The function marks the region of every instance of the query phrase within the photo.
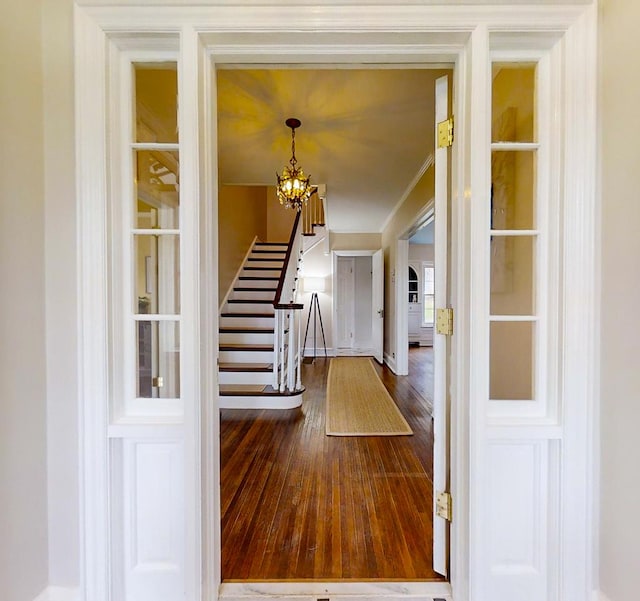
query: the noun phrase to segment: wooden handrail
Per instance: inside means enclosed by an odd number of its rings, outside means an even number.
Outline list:
[[[291,252],[294,245],[300,219],[300,212],[297,212],[294,222],[288,245],[282,269],[273,303],[274,308],[281,308],[277,305],[289,305],[289,303],[282,303],[282,293],[291,256]]]

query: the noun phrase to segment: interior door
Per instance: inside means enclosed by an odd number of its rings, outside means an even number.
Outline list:
[[[342,349],[350,349],[353,347],[354,325],[355,320],[354,311],[355,304],[354,257],[345,257],[339,256],[337,259],[337,286],[336,290],[337,342],[337,348]]]
[[[434,348],[434,458],[433,481],[434,485],[433,552],[433,565],[435,572],[448,576],[448,556],[449,522],[444,518],[437,515],[437,494],[449,490],[448,449],[447,431],[449,337],[443,334],[438,334],[434,327],[433,350]],[[444,76],[436,80],[435,95],[435,112],[436,134],[434,162],[435,170],[435,216],[434,239],[435,289],[435,308],[447,307],[449,298],[448,281],[448,156],[448,147],[438,148],[437,124],[448,118],[448,76]]]
[[[384,319],[384,260],[382,248],[373,254],[372,259],[372,341],[374,356],[379,363],[383,362]]]

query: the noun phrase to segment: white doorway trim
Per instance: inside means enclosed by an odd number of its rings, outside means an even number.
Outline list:
[[[394,373],[398,375],[408,375],[408,347],[409,341],[407,312],[402,310],[408,296],[408,291],[406,279],[409,263],[409,238],[418,231],[420,227],[433,217],[437,218],[434,214],[434,199],[431,199],[417,215],[412,226],[398,237],[396,244],[396,263],[395,268],[396,274],[406,274],[403,276],[398,275],[395,282],[396,312],[396,356]]]
[[[78,245],[79,364],[82,600],[110,601],[110,545],[108,416],[109,386],[106,208],[108,171],[106,86],[107,52],[124,32],[138,32],[140,36],[173,34],[181,36],[181,94],[190,94],[185,124],[186,172],[200,182],[200,204],[189,216],[191,270],[205,274],[189,283],[191,337],[185,350],[193,360],[191,389],[194,394],[186,399],[184,425],[186,496],[185,534],[186,556],[185,589],[190,600],[216,599],[220,574],[216,561],[216,493],[206,487],[216,482],[215,447],[211,393],[216,384],[204,372],[210,367],[216,348],[215,318],[204,309],[215,288],[215,174],[210,173],[215,153],[215,124],[202,101],[215,93],[206,56],[210,51],[216,60],[278,63],[297,60],[325,63],[454,61],[457,127],[452,180],[452,226],[453,302],[458,310],[455,341],[452,350],[452,492],[457,513],[452,526],[451,580],[455,599],[477,601],[487,598],[486,540],[482,520],[489,502],[484,487],[488,444],[507,440],[550,441],[551,458],[562,466],[555,480],[558,539],[540,569],[549,586],[547,598],[586,601],[597,587],[596,562],[595,470],[597,409],[597,300],[599,296],[596,175],[596,88],[597,6],[571,5],[468,6],[375,4],[363,10],[359,2],[343,2],[328,6],[236,6],[222,0],[215,6],[161,6],[141,1],[133,5],[76,7],[75,22]],[[483,388],[485,364],[472,358],[484,355],[483,331],[473,302],[486,286],[485,264],[472,253],[481,248],[488,188],[489,138],[486,119],[490,43],[516,48],[522,41],[508,35],[526,28],[544,38],[564,37],[554,83],[565,90],[559,107],[564,119],[554,138],[555,159],[564,163],[564,173],[552,182],[563,200],[562,283],[563,294],[561,412],[543,424],[508,424],[487,418]],[[296,38],[290,46],[283,43],[288,31],[356,32],[363,35],[359,44]],[[241,37],[277,31],[283,42],[262,49],[256,40],[243,46]],[[221,45],[221,35],[232,34]],[[206,268],[194,269],[200,260]]]
[[[381,252],[381,248],[374,250],[335,250],[331,251],[332,259],[332,289],[334,297],[334,301],[332,304],[332,334],[337,355],[344,354],[351,354],[350,352],[340,354],[338,344],[339,344],[338,325],[340,320],[338,315],[339,309],[338,304],[336,301],[337,291],[339,287],[338,278],[338,265],[339,257],[351,258],[367,256],[373,259],[376,254]],[[378,359],[378,353],[375,353],[373,347],[359,349],[355,354],[368,355],[374,354]],[[372,320],[378,319],[375,305],[372,309]],[[372,282],[372,290],[376,283]],[[376,326],[372,322],[372,329]],[[382,274],[383,279],[385,274]]]

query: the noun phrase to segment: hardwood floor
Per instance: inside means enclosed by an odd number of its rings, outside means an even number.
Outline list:
[[[329,437],[325,435],[324,411],[326,382],[329,360],[322,358],[304,367],[303,380],[307,389],[302,408],[289,411],[221,411],[222,573],[223,580],[370,580],[441,580],[432,570],[432,419],[429,412],[430,402],[421,395],[428,391],[426,376],[431,349],[411,349],[410,377],[396,377],[385,367],[376,365],[376,369],[414,431],[414,436],[382,437]]]

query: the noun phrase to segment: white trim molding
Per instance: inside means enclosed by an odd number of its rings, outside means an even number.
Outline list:
[[[217,316],[216,265],[217,231],[215,62],[249,62],[259,56],[271,64],[320,61],[324,64],[356,62],[367,56],[367,62],[416,63],[414,39],[421,35],[423,63],[454,62],[456,138],[452,152],[451,219],[451,284],[457,324],[451,343],[451,487],[456,511],[451,529],[451,585],[457,601],[528,600],[540,589],[518,588],[518,596],[509,595],[501,584],[517,585],[508,561],[495,562],[501,573],[490,573],[486,517],[492,513],[487,491],[503,492],[489,460],[496,457],[512,474],[531,468],[521,481],[530,486],[544,531],[534,541],[537,587],[547,586],[536,598],[578,601],[592,600],[597,578],[596,464],[598,299],[599,295],[596,174],[596,4],[460,5],[371,1],[364,10],[361,2],[295,3],[262,0],[242,7],[232,0],[203,1],[196,6],[137,0],[136,4],[113,0],[112,6],[81,0],[75,11],[76,138],[78,225],[78,302],[81,525],[81,601],[118,601],[123,582],[112,582],[117,571],[110,564],[113,532],[123,528],[110,503],[113,454],[109,455],[110,335],[108,291],[107,196],[113,168],[107,150],[111,124],[106,102],[111,60],[106,51],[129,43],[152,46],[156,39],[179,49],[181,187],[190,202],[184,209],[183,285],[184,397],[184,590],[190,601],[214,601],[220,581],[219,444],[216,399]],[[548,187],[560,197],[561,223],[558,247],[563,269],[559,289],[557,412],[546,415],[546,423],[523,422],[522,416],[492,424],[488,419],[488,221],[490,201],[490,55],[492,41],[515,57],[529,42],[548,50],[557,54],[551,86],[561,95],[554,148],[563,149]],[[352,583],[351,594],[368,596],[372,586],[389,589],[390,583]],[[52,587],[38,601],[77,601]],[[270,591],[251,585],[248,597],[266,597]],[[415,593],[423,599],[430,583],[414,584]],[[385,354],[385,361],[393,371],[397,361]]]

